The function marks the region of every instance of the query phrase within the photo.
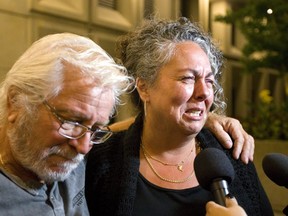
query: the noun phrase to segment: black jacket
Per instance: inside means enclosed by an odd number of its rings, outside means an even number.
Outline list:
[[[116,216],[128,216],[132,215],[134,202],[136,194],[137,183],[140,161],[139,163],[140,140],[143,124],[142,116],[138,116],[134,124],[126,131],[114,134],[105,144],[95,145],[88,155],[88,160],[86,172],[86,196],[89,210],[91,215]],[[246,165],[239,160],[232,159],[230,150],[224,150],[216,139],[207,129],[203,129],[196,138],[200,141],[202,149],[210,147],[221,149],[224,151],[230,160],[235,170],[235,178],[229,187],[229,192],[236,197],[239,205],[243,207],[249,216],[268,216],[273,215],[272,208],[264,190],[259,180],[253,162]]]

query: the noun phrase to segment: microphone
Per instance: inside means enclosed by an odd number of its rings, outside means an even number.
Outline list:
[[[288,188],[288,156],[280,153],[269,153],[264,157],[262,161],[262,165],[264,172],[269,178],[271,180],[275,183],[280,186],[284,186],[284,187]]]
[[[196,177],[201,187],[212,192],[216,203],[226,207],[225,200],[225,195],[229,194],[228,185],[233,181],[235,176],[235,172],[233,167],[230,161],[223,151],[215,148],[208,148],[201,151],[196,157],[194,161],[194,168]]]

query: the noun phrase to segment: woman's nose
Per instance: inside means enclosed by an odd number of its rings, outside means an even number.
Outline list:
[[[195,85],[194,89],[194,93],[195,97],[197,100],[201,100],[201,101],[206,99],[212,94],[213,90],[212,88],[208,87],[206,83],[204,82],[206,81],[198,80]]]

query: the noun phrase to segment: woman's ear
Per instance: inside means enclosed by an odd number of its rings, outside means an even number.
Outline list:
[[[149,95],[148,86],[147,82],[140,78],[136,78],[136,82],[137,90],[142,101],[149,101]]]
[[[10,87],[9,91],[8,89],[7,100],[7,114],[8,122],[13,123],[16,121],[19,111],[19,107],[17,105],[17,101],[19,98],[19,90],[15,87]]]

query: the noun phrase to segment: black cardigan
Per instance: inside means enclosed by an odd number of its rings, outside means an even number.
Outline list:
[[[140,161],[139,162],[140,140],[143,124],[142,116],[138,116],[134,124],[126,131],[117,133],[110,138],[106,143],[94,146],[88,155],[88,159],[86,173],[86,196],[89,210],[91,215],[116,216],[130,216],[133,212],[133,208],[136,192]],[[197,138],[201,144],[201,148],[205,148],[212,147],[222,149],[226,154],[230,160],[235,170],[235,178],[229,187],[229,192],[236,197],[239,205],[243,207],[249,216],[268,216],[273,215],[272,208],[265,192],[259,180],[253,162],[246,165],[239,160],[232,159],[230,150],[224,150],[214,136],[206,129],[202,129]]]

